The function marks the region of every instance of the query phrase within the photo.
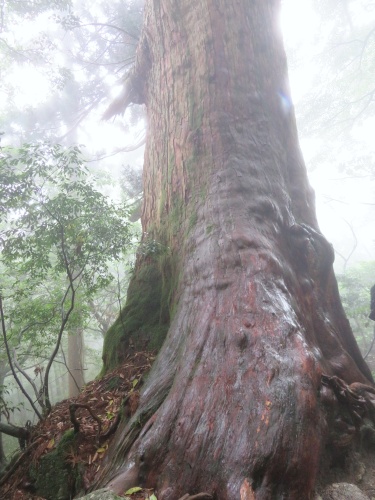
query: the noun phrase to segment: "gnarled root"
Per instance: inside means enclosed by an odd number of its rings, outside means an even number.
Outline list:
[[[370,397],[375,394],[375,388],[372,386],[356,382],[349,385],[343,380],[336,376],[330,376],[322,374],[322,385],[327,388],[330,393],[332,398],[339,404],[340,409],[336,414],[331,433],[331,442],[337,448],[345,448],[351,444],[355,436],[358,436],[361,432],[362,427],[368,427],[369,421],[375,424],[375,397]]]

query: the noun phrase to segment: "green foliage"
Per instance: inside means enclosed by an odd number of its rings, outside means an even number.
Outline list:
[[[140,487],[133,487],[129,489],[125,492],[125,495],[131,495],[138,492],[142,491],[142,488]]]
[[[3,149],[0,161],[0,221],[6,223],[6,229],[1,231],[2,249],[2,263],[31,278],[33,287],[45,279],[51,271],[56,275],[70,273],[83,282],[87,292],[92,293],[104,286],[111,278],[108,265],[108,259],[118,260],[131,237],[127,216],[128,212],[125,206],[116,206],[97,190],[89,178],[79,148],[75,147],[64,150],[60,145],[38,144],[27,144],[18,149],[12,148]],[[19,294],[25,293],[25,282],[20,283]]]
[[[169,248],[165,245],[161,243],[150,237],[146,234],[143,241],[140,244],[137,250],[138,254],[144,257],[156,257],[169,252]]]
[[[366,354],[371,344],[373,337],[373,322],[369,319],[370,307],[370,289],[375,283],[375,261],[361,262],[351,267],[343,274],[337,276],[341,299],[347,315],[349,319],[358,343],[364,355]]]
[[[64,331],[82,325],[82,319],[89,313],[88,302],[113,279],[110,263],[121,258],[132,237],[131,226],[127,219],[128,210],[124,204],[116,205],[108,200],[96,187],[86,168],[80,149],[76,147],[65,149],[59,145],[41,144],[26,144],[19,148],[2,148],[0,159],[0,262],[4,278],[1,285],[1,294],[4,305],[4,317],[7,327],[7,342],[10,349],[16,349],[18,360],[21,364],[32,356],[46,354],[53,347],[42,384],[45,391],[48,384],[48,375],[51,363],[57,353]],[[29,346],[19,354],[20,345]],[[48,389],[45,398],[49,402]]]
[[[10,391],[6,385],[0,385],[0,416],[4,416],[6,418],[7,422],[10,422],[10,416],[16,412],[20,412],[23,405],[22,403],[18,404],[9,404],[6,402],[5,397],[10,394]]]

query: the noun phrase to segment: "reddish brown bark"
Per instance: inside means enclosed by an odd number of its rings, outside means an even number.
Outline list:
[[[323,447],[340,406],[332,386],[322,384],[322,374],[337,376],[349,383],[371,384],[371,374],[361,356],[341,305],[332,268],[334,255],[331,246],[320,233],[315,216],[314,199],[300,151],[287,80],[287,66],[277,19],[278,0],[200,0],[155,0],[146,2],[144,31],[132,83],[139,79],[138,68],[142,68],[149,131],[145,158],[143,226],[148,236],[169,250],[162,257],[169,261],[171,320],[169,332],[142,393],[137,414],[119,428],[115,446],[100,481],[118,492],[138,484],[157,488],[160,500],[175,500],[184,494],[205,491],[219,499],[311,498]],[[137,263],[137,272],[151,265],[152,258],[142,256]],[[124,346],[131,332],[123,331]]]

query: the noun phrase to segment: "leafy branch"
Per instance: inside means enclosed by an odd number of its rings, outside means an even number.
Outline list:
[[[25,389],[18,376],[14,368],[7,339],[7,337],[3,307],[3,299],[0,294],[0,312],[2,331],[4,343],[6,350],[9,365],[12,372],[13,376],[17,383],[21,391],[29,402],[34,411],[40,420],[42,420],[42,416],[36,407],[32,399],[29,395]]]
[[[88,173],[79,148],[75,147],[64,149],[59,145],[41,144],[24,144],[21,148],[3,148],[0,158],[0,219],[5,227],[0,234],[1,263],[8,278],[8,286],[6,287],[7,315],[13,344],[18,345],[27,338],[32,345],[39,343],[44,349],[52,347],[39,391],[31,378],[18,361],[14,351],[14,360],[11,359],[10,346],[6,343],[13,375],[20,382],[14,366],[29,381],[44,412],[51,412],[49,384],[50,372],[68,325],[74,325],[74,312],[77,301],[77,289],[83,289],[80,300],[84,297],[88,304],[99,290],[105,286],[114,278],[111,273],[109,263],[120,259],[126,246],[131,243],[132,233],[128,217],[128,208],[123,205],[115,205],[96,189]],[[41,415],[28,394],[27,398],[40,419]],[[6,327],[2,300],[1,311],[4,332]]]

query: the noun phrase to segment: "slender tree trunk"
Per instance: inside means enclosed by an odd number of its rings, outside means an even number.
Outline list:
[[[168,333],[143,391],[137,413],[120,427],[107,464],[97,485],[106,485],[118,492],[138,484],[157,488],[160,500],[175,500],[187,492],[207,491],[219,499],[311,499],[320,457],[339,406],[333,390],[322,383],[322,375],[336,375],[348,382],[370,384],[372,379],[343,312],[332,267],[334,252],[320,232],[315,215],[314,198],[300,151],[287,77],[287,66],[278,21],[279,2],[274,0],[155,0],[146,1],[144,29],[131,82],[131,100],[147,102],[148,132],[144,171],[143,239],[124,312],[106,336],[103,358],[106,370],[120,362],[132,346],[155,342],[155,331],[160,344],[169,325]]]
[[[3,437],[2,433],[0,431],[0,471],[5,467],[6,463],[6,457],[4,448]],[[3,388],[4,386],[5,378],[7,370],[2,371],[1,369],[0,371],[0,398],[2,399],[4,396]],[[0,411],[0,426],[1,424],[2,416]]]
[[[84,376],[84,345],[83,332],[82,328],[76,328],[73,332],[69,332],[68,339],[68,365],[69,397],[77,396],[85,383]]]
[[[3,442],[3,435],[4,434],[0,433],[0,471],[4,468],[7,462],[6,459]],[[0,426],[1,424],[1,415],[0,417]]]

